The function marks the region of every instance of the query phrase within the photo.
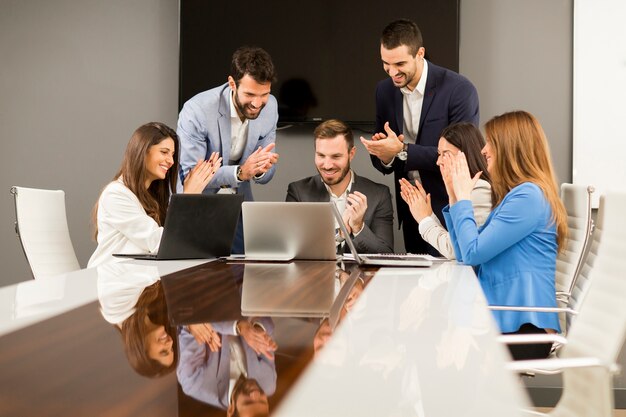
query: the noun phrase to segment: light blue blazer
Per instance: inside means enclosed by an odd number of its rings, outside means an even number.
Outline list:
[[[184,393],[197,400],[226,410],[229,404],[230,358],[231,353],[229,341],[224,335],[233,335],[233,322],[221,322],[219,323],[211,323],[215,330],[221,335],[222,346],[218,352],[211,352],[206,344],[199,345],[191,334],[185,329],[181,329],[178,337],[179,345],[179,360],[177,368],[177,377]],[[248,378],[256,379],[263,391],[269,396],[273,395],[276,387],[277,374],[274,361],[269,359],[262,355],[257,355],[254,351],[245,341],[243,337],[239,336],[244,350]],[[274,325],[271,319],[266,318],[257,319],[265,328],[269,335],[273,337]]]
[[[476,267],[478,277],[489,305],[533,306],[556,307],[555,276],[557,249],[556,227],[552,220],[552,210],[541,189],[533,183],[527,182],[519,185],[511,190],[491,213],[482,227],[478,228],[474,219],[471,201],[463,200],[444,208],[443,212],[458,261]],[[494,311],[495,319],[503,333],[516,332],[523,323],[531,323],[540,328],[548,328],[560,331],[558,316],[554,313],[519,312],[509,311]]]
[[[231,90],[227,83],[217,87],[197,94],[185,103],[179,115],[177,130],[181,145],[180,156],[180,175],[177,187],[177,192],[182,192],[182,183],[185,176],[190,169],[197,164],[199,159],[208,159],[212,152],[218,152],[222,158],[222,165],[204,191],[205,194],[215,193],[223,186],[237,188],[237,194],[243,194],[245,200],[249,201],[253,199],[250,181],[238,182],[236,178],[237,165],[229,165],[231,145],[231,129],[230,110]],[[249,121],[247,142],[239,164],[243,164],[250,154],[254,152],[259,146],[263,147],[275,142],[276,132],[276,126],[278,119],[277,100],[272,95],[256,119]],[[255,182],[265,184],[271,180],[277,166],[273,166],[267,173]]]

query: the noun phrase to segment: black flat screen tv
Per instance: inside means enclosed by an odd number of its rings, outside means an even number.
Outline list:
[[[387,76],[383,70],[380,58],[380,34],[387,23],[399,18],[407,18],[416,22],[422,31],[427,58],[436,64],[458,71],[459,53],[459,0],[403,0],[392,2],[354,0],[316,1],[218,2],[202,0],[180,0],[179,110],[193,95],[226,82],[233,51],[243,45],[260,46],[269,52],[277,69],[278,81],[272,85],[272,93],[279,101],[279,124],[316,123],[331,118],[337,118],[354,125],[369,125],[374,123],[375,115],[374,95],[376,83]]]

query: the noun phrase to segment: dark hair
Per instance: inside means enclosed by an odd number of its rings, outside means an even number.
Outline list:
[[[271,83],[276,81],[276,72],[270,55],[264,49],[257,47],[244,46],[237,49],[232,56],[231,69],[231,75],[238,87],[240,80],[246,75],[250,76],[258,83],[262,84]]]
[[[155,378],[163,376],[174,371],[177,366],[177,357],[178,345],[176,329],[169,324],[164,295],[161,282],[158,281],[144,289],[137,302],[135,312],[121,324],[121,334],[125,352],[128,361],[132,368],[139,374],[146,377]],[[173,339],[174,362],[168,367],[149,357],[146,342],[146,337],[153,329],[146,322],[146,317],[150,318],[151,322],[157,325],[163,325],[166,332]]]
[[[128,143],[120,169],[114,177],[114,181],[122,177],[124,184],[136,195],[147,214],[155,220],[161,227],[164,223],[171,192],[175,193],[179,167],[178,159],[180,146],[178,137],[175,131],[163,123],[155,122],[150,122],[136,129]],[[156,180],[151,183],[148,189],[145,188],[146,174],[145,160],[150,147],[158,144],[170,137],[174,142],[175,148],[173,165],[167,172],[164,180]],[[97,214],[98,202],[93,209],[92,219],[94,226],[94,238],[97,238]]]
[[[347,143],[349,151],[354,147],[354,139],[352,131],[350,127],[345,123],[339,120],[335,119],[331,119],[323,122],[315,128],[314,133],[314,139],[330,139],[335,137],[339,135],[342,135]]]
[[[471,176],[473,176],[482,171],[481,179],[491,183],[491,179],[487,169],[487,164],[485,159],[481,152],[485,145],[485,141],[479,129],[471,123],[455,123],[445,128],[442,132],[440,136],[446,139],[452,145],[456,147],[465,154]]]
[[[421,32],[417,24],[410,20],[406,19],[399,19],[388,24],[383,30],[381,37],[381,43],[384,48],[390,50],[405,45],[409,48],[409,52],[413,57],[418,53],[419,48],[423,47],[423,41]]]

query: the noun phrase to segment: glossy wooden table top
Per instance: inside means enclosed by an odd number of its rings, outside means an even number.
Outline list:
[[[516,415],[528,402],[516,376],[501,369],[508,352],[495,341],[495,326],[471,268],[447,263],[430,268],[364,270],[328,262],[297,262],[279,265],[243,263],[229,264],[220,261],[201,265],[145,263],[123,264],[79,272],[85,280],[81,303],[77,303],[75,295],[66,312],[14,331],[6,316],[0,317],[0,330],[8,329],[0,339],[0,416],[173,416],[226,415],[225,405],[204,394],[214,388],[217,376],[203,379],[203,391],[190,391],[188,381],[178,382],[175,370],[157,379],[138,375],[125,353],[124,332],[112,323],[128,323],[144,312],[156,322],[165,321],[169,333],[177,336],[175,346],[177,361],[172,368],[212,366],[215,356],[221,354],[218,369],[228,368],[227,350],[207,351],[204,363],[191,365],[184,339],[183,324],[211,323],[217,328],[238,319],[262,322],[278,346],[273,361],[265,360],[257,379],[275,383],[268,401],[271,416],[340,416],[351,415],[378,416],[489,416]],[[254,319],[241,313],[242,302],[253,313]],[[142,304],[150,290],[156,289],[149,305]],[[245,353],[251,347],[241,338]],[[100,300],[89,302],[97,292]]]

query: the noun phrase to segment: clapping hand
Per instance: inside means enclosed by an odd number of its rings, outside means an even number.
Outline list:
[[[249,180],[255,176],[259,176],[267,172],[278,160],[279,154],[272,152],[275,147],[275,143],[271,143],[264,148],[258,147],[246,160],[241,166],[241,173],[240,180],[245,181]]]
[[[402,150],[404,137],[402,134],[398,136],[389,126],[387,121],[384,126],[385,133],[377,133],[373,135],[371,140],[368,140],[363,137],[359,137],[362,143],[370,154],[379,158],[384,164],[388,164],[392,161],[396,154]]]
[[[277,345],[270,335],[265,330],[259,326],[251,323],[246,320],[240,320],[237,325],[240,334],[248,345],[254,350],[257,355],[263,355],[272,361],[274,358],[274,352],[277,348]]]
[[[344,221],[352,234],[360,232],[363,228],[364,216],[367,209],[367,197],[361,192],[356,191],[347,195],[346,207],[343,214]]]
[[[406,179],[400,179],[401,195],[402,199],[406,202],[409,207],[411,214],[418,223],[433,213],[431,205],[431,201],[430,194],[427,194],[418,180],[415,180],[415,187]]]
[[[185,178],[183,188],[183,192],[189,194],[197,194],[201,193],[211,180],[221,165],[222,159],[217,152],[213,152],[208,160],[199,160],[197,164],[188,172]]]
[[[197,343],[201,345],[206,343],[209,347],[212,352],[217,352],[221,347],[221,340],[219,335],[214,329],[211,324],[207,323],[201,323],[199,324],[192,324],[188,326],[189,331],[194,337]]]
[[[466,158],[463,152],[458,152],[456,156],[450,157],[450,171],[452,186],[457,201],[462,200],[470,200],[472,190],[474,189],[475,185],[482,173],[482,171],[477,172],[472,178],[468,167]]]

